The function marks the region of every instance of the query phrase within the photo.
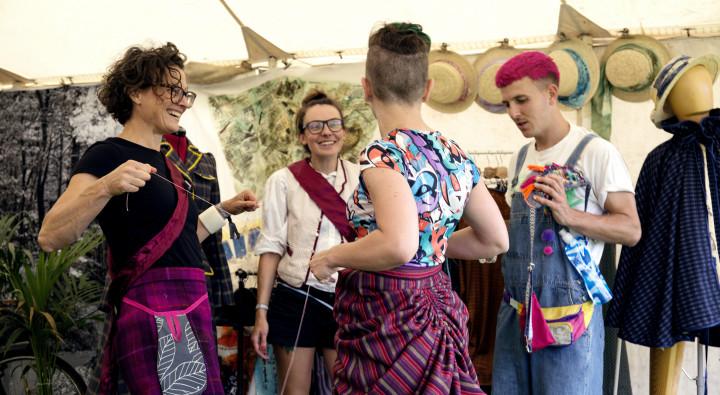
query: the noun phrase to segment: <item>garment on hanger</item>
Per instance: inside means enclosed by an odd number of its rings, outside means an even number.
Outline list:
[[[716,235],[720,235],[720,201],[718,193],[720,178],[720,110],[715,109],[699,123],[689,121],[679,122],[675,117],[662,123],[663,129],[674,135],[671,139],[655,148],[646,159],[637,182],[636,191],[637,208],[642,227],[642,238],[636,246],[623,248],[618,268],[613,294],[607,318],[608,325],[619,328],[619,338],[648,347],[669,347],[679,341],[691,340],[709,327],[714,332],[720,332],[720,286],[709,226],[713,227]],[[706,202],[706,189],[710,191],[710,208]],[[709,182],[706,187],[706,170]],[[709,218],[713,218],[713,223],[709,224]]]

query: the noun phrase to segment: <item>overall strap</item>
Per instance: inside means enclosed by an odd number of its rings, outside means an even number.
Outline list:
[[[580,156],[589,142],[594,138],[597,137],[596,135],[591,133],[583,137],[574,150],[571,154],[566,163],[566,166],[571,167],[575,166],[576,162],[578,161]]]
[[[517,156],[515,171],[514,176],[511,183],[511,188],[513,189],[517,186],[519,174],[524,162],[527,155],[527,152],[531,143],[529,143],[520,148],[518,154],[518,158]]]
[[[566,166],[570,168],[575,166],[580,156],[589,142],[594,138],[598,136],[593,133],[590,133],[582,138],[581,140],[571,154],[566,163]],[[585,187],[584,211],[587,211],[587,208],[589,200],[589,195],[591,187],[588,183]]]

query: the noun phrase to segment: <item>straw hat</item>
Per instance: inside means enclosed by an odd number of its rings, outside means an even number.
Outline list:
[[[663,44],[651,37],[639,35],[638,36],[624,35],[609,44],[603,55],[601,63],[604,67],[605,76],[612,87],[612,94],[621,99],[631,102],[640,102],[651,99],[650,89],[652,82],[662,67],[670,58],[670,54]]]
[[[662,121],[673,117],[674,115],[671,109],[666,105],[666,101],[673,87],[684,73],[695,66],[700,65],[704,66],[711,75],[713,82],[716,80],[720,66],[720,56],[714,54],[711,54],[691,59],[688,55],[680,55],[670,60],[660,71],[652,84],[651,93],[655,106],[651,114],[651,118],[655,125],[660,129]]]
[[[492,113],[505,113],[506,107],[502,103],[501,93],[495,83],[495,77],[499,69],[507,60],[521,52],[504,43],[503,45],[496,47],[490,49],[478,56],[473,65],[477,77],[478,93],[475,102],[486,110]]]
[[[580,109],[589,101],[597,89],[599,82],[599,62],[591,46],[577,39],[569,39],[553,43],[546,51],[556,64],[560,72],[559,91],[558,101],[561,106],[570,109]]]
[[[429,55],[429,78],[435,81],[429,96],[427,104],[434,109],[446,113],[455,113],[465,110],[471,105],[477,94],[477,84],[473,66],[462,56],[443,47],[441,50],[431,51]]]

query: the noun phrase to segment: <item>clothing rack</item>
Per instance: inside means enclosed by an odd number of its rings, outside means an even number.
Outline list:
[[[479,155],[477,156],[484,155],[511,155],[515,152],[513,151],[493,150],[490,150],[486,151],[469,151],[468,154],[471,155]]]

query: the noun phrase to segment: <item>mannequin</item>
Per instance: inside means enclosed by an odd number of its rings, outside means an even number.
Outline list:
[[[674,136],[648,154],[637,182],[636,199],[643,231],[642,239],[635,248],[623,248],[614,291],[615,298],[608,312],[608,322],[619,329],[619,337],[631,342],[650,347],[650,394],[677,395],[685,342],[700,337],[702,343],[716,345],[705,336],[709,332],[711,340],[720,329],[720,284],[716,274],[720,268],[717,245],[719,207],[720,155],[720,110],[713,110],[713,85],[720,58],[709,55],[701,58],[677,57],[665,66],[654,83],[656,105],[651,117],[656,125]]]
[[[692,121],[700,123],[703,118],[707,117],[713,104],[713,94],[712,90],[713,84],[712,76],[704,66],[698,65],[690,69],[681,76],[670,92],[666,106],[669,105],[672,112],[680,121]],[[669,348],[651,348],[650,357],[650,384],[651,394],[664,395],[673,395],[677,393],[678,382],[682,365],[685,342],[680,342]]]
[[[670,92],[668,101],[672,111],[680,121],[689,120],[699,123],[704,118],[708,115],[713,106],[713,79],[706,67],[698,65],[691,68],[680,77]]]

